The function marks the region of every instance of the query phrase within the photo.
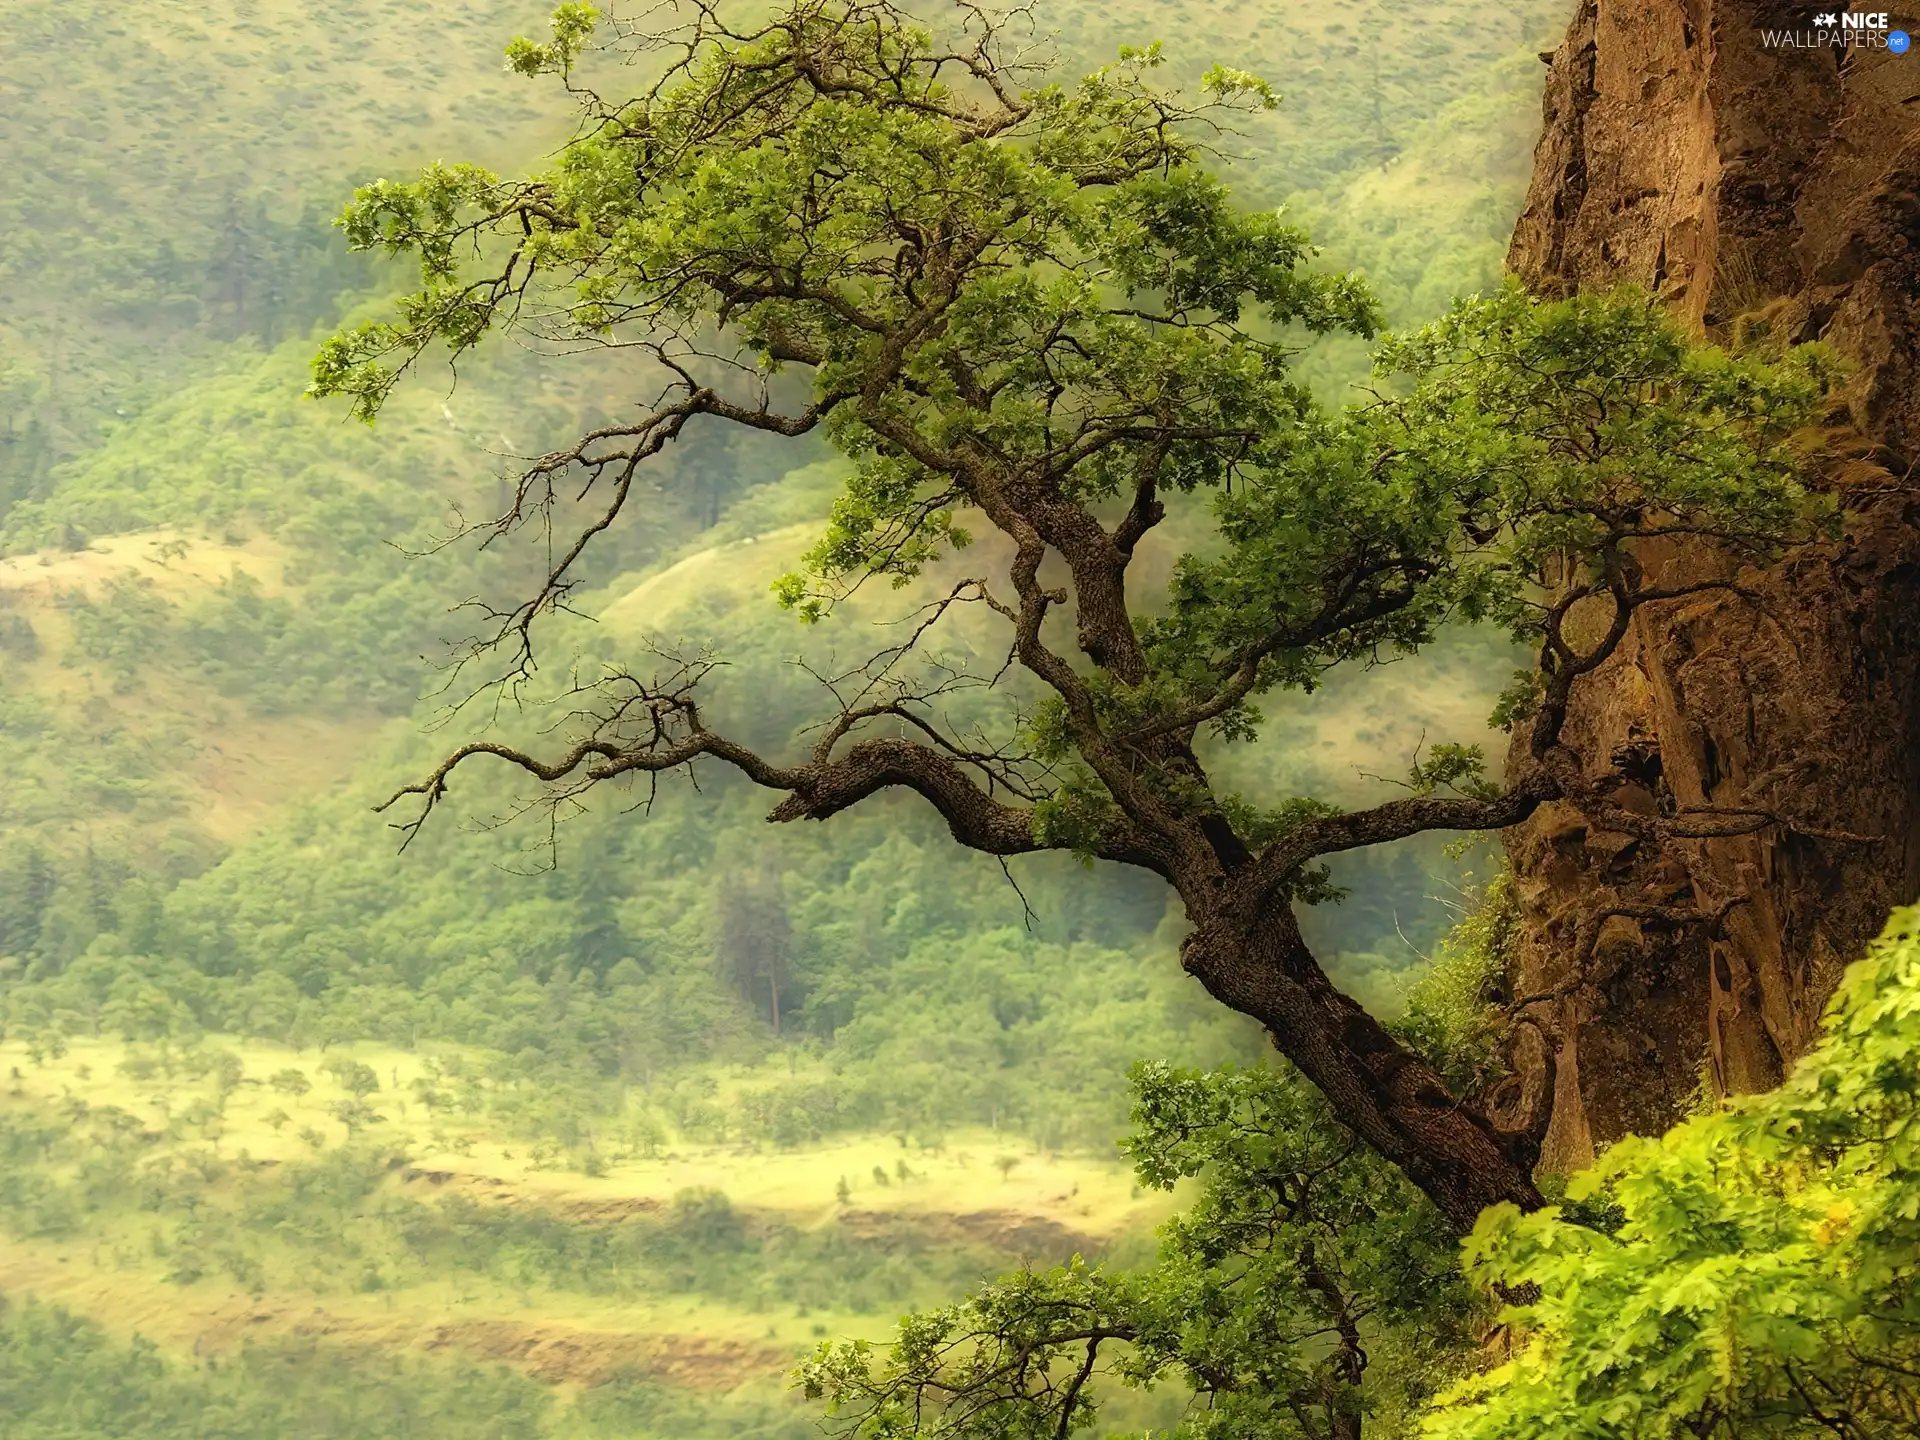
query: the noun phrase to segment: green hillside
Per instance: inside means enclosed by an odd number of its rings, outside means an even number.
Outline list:
[[[384,1],[236,9],[180,0],[97,13],[30,0],[0,8],[10,67],[0,89],[0,909],[0,1361],[9,1437],[772,1436],[812,1432],[780,1376],[822,1336],[866,1335],[1020,1261],[1144,1253],[1167,1204],[1114,1159],[1135,1060],[1209,1064],[1264,1054],[1262,1037],[1202,995],[1172,958],[1183,920],[1141,877],[1048,859],[1013,867],[957,854],[929,815],[901,804],[791,834],[740,784],[603,797],[551,833],[504,776],[462,785],[458,809],[404,852],[374,804],[486,719],[446,709],[446,647],[478,623],[450,601],[514,596],[543,557],[538,546],[438,543],[500,502],[507,465],[636,401],[620,363],[501,350],[411,382],[372,431],[301,395],[318,334],[389,287],[327,225],[355,182],[441,158],[524,166],[565,139],[570,113],[551,88],[504,73],[503,42],[545,24],[541,6]],[[1270,76],[1286,102],[1233,147],[1232,183],[1312,226],[1330,263],[1363,269],[1401,324],[1494,282],[1538,121],[1539,51],[1564,21],[1562,4],[1100,7],[1069,0],[1038,12],[1068,64],[1158,37],[1183,75],[1221,59]],[[817,531],[837,473],[819,448],[701,438],[674,447],[642,507],[595,561],[560,654],[632,660],[651,636],[712,645],[732,662],[720,702],[757,740],[782,745],[808,716],[812,684],[789,660],[847,653],[914,596],[877,595],[803,634],[767,589]],[[1382,783],[1360,774],[1433,738],[1475,739],[1510,665],[1499,644],[1463,634],[1386,678],[1276,705],[1269,741],[1222,764],[1249,787],[1361,797]],[[1406,846],[1341,868],[1352,897],[1312,919],[1345,984],[1390,1009],[1434,946],[1475,861]],[[1301,367],[1331,394],[1365,361],[1358,344],[1319,346]],[[1153,1398],[1121,1423],[1163,1425]]]
[[[0,153],[9,176],[0,209],[0,381],[10,414],[0,502],[48,489],[48,466],[80,455],[182,385],[335,316],[339,297],[371,277],[334,242],[327,224],[354,176],[429,161],[451,146],[500,163],[530,157],[548,143],[537,131],[560,120],[562,108],[501,72],[497,36],[538,21],[539,7],[497,2],[453,7],[382,3],[313,7],[273,2],[231,9],[167,0],[100,13],[46,0],[22,0],[0,13],[0,45],[15,60],[0,83]]]

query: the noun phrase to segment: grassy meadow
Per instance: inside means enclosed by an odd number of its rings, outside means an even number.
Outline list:
[[[306,1050],[210,1035],[190,1049],[72,1038],[53,1055],[38,1045],[0,1045],[0,1139],[9,1167],[0,1188],[0,1288],[96,1317],[110,1336],[201,1359],[296,1340],[507,1365],[546,1385],[579,1388],[638,1378],[708,1396],[775,1396],[791,1363],[825,1336],[882,1337],[894,1315],[1021,1262],[1050,1263],[1127,1248],[1167,1207],[1167,1196],[1141,1193],[1117,1158],[1043,1151],[1022,1135],[962,1129],[928,1145],[906,1135],[854,1135],[791,1150],[688,1138],[652,1109],[604,1115],[585,1169],[569,1168],[560,1144],[505,1132],[474,1111],[480,1057],[362,1045]],[[719,1102],[748,1075],[720,1075]]]

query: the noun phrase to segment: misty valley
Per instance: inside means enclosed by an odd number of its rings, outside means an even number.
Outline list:
[[[1895,13],[1854,48],[1762,43],[1785,20],[1757,3],[1400,0],[909,6],[886,0],[594,4],[4,0],[0,166],[0,1440],[1149,1440],[1871,1440],[1920,1435],[1920,498],[1918,59]]]

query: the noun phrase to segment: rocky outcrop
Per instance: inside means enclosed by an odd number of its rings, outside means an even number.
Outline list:
[[[1625,802],[1654,811],[1705,805],[1764,809],[1781,821],[1742,838],[1652,845],[1592,829],[1569,805],[1550,806],[1508,838],[1524,920],[1514,982],[1560,1047],[1558,1067],[1542,1064],[1543,1035],[1526,1030],[1520,1061],[1556,1088],[1544,1168],[1567,1169],[1589,1160],[1596,1143],[1670,1124],[1703,1084],[1726,1093],[1770,1087],[1809,1045],[1838,975],[1895,905],[1920,895],[1920,496],[1912,487],[1920,423],[1920,52],[1768,46],[1767,31],[1811,29],[1812,10],[1739,0],[1585,0],[1551,63],[1533,183],[1509,253],[1510,269],[1540,294],[1633,282],[1659,295],[1701,332],[1733,344],[1825,339],[1854,365],[1827,478],[1845,505],[1845,534],[1741,578],[1743,594],[1716,592],[1642,612],[1628,644],[1577,692],[1567,735],[1595,776],[1612,775]],[[1675,546],[1644,557],[1673,580],[1725,573],[1729,559],[1704,546]],[[1920,13],[1893,17],[1920,37]]]

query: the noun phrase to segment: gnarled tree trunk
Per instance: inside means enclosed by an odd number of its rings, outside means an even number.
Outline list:
[[[1453,1097],[1439,1075],[1392,1038],[1365,1010],[1334,987],[1308,949],[1290,905],[1265,903],[1222,886],[1210,905],[1192,883],[1181,888],[1197,924],[1182,946],[1182,964],[1217,1000],[1265,1025],[1277,1048],[1313,1082],[1347,1126],[1378,1153],[1397,1165],[1463,1235],[1486,1207],[1508,1201],[1529,1210],[1542,1202],[1529,1176],[1536,1157],[1533,1135],[1500,1132],[1479,1105]]]
[[[1627,644],[1575,692],[1565,739],[1635,807],[1753,805],[1792,818],[1749,837],[1652,845],[1589,829],[1569,805],[1552,803],[1508,836],[1523,920],[1515,993],[1555,996],[1532,1007],[1561,1045],[1544,1167],[1568,1170],[1590,1160],[1595,1144],[1670,1124],[1704,1081],[1724,1093],[1769,1088],[1810,1044],[1839,974],[1896,905],[1920,895],[1920,500],[1909,472],[1920,445],[1920,52],[1768,46],[1768,30],[1812,30],[1812,10],[1743,0],[1584,0],[1551,66],[1533,183],[1510,250],[1510,269],[1541,294],[1633,283],[1656,293],[1702,331],[1728,342],[1827,340],[1856,368],[1848,388],[1853,458],[1833,461],[1829,476],[1846,509],[1845,535],[1742,578],[1745,595],[1721,591],[1641,609]],[[1726,557],[1704,545],[1674,547],[1644,558],[1675,581],[1727,573]],[[1543,1036],[1523,1031],[1522,1065],[1539,1066]]]

